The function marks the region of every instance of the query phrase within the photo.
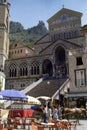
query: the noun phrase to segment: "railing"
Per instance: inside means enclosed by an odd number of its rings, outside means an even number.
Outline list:
[[[34,82],[23,90],[20,91],[23,92],[25,94],[31,90],[32,89],[43,81],[43,78],[40,78],[38,81]]]
[[[52,99],[56,97],[57,96],[58,96],[59,91],[64,94],[65,92],[65,90],[66,92],[68,87],[69,87],[70,80],[68,78],[60,87],[56,93],[52,96]]]

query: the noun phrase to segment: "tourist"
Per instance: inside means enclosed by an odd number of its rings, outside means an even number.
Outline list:
[[[46,105],[44,105],[43,112],[43,119],[44,123],[48,123],[48,110],[46,109],[48,109]]]
[[[48,106],[48,120],[50,121],[52,118],[52,110],[51,106]]]
[[[57,121],[58,119],[58,110],[54,105],[53,110],[52,116],[53,120]]]
[[[59,105],[58,105],[57,109],[58,111],[58,115],[59,119],[63,119],[62,118],[63,107]]]

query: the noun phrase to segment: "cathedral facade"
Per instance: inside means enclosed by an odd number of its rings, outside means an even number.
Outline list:
[[[60,10],[50,18],[47,20],[49,28],[48,33],[35,42],[33,48],[28,47],[18,42],[16,43],[12,46],[11,47],[9,51],[9,59],[5,62],[6,82],[6,89],[10,88],[11,89],[15,89],[22,90],[24,89],[31,84],[41,78],[45,80],[50,79],[55,81],[57,81],[53,79],[65,79],[65,82],[68,78],[69,84],[70,84],[67,92],[66,97],[72,97],[72,101],[74,96],[78,93],[78,98],[83,98],[82,101],[85,96],[85,103],[86,105],[86,100],[87,84],[86,86],[87,80],[87,66],[86,55],[87,57],[86,50],[86,44],[87,40],[86,33],[86,26],[82,27],[81,22],[82,13],[80,12],[64,8]],[[53,85],[52,88],[54,87]],[[57,89],[55,92],[56,93]]]

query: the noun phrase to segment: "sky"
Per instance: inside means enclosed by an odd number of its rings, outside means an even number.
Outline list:
[[[61,9],[62,9],[64,5],[64,9],[65,8],[77,11],[83,13],[82,20],[82,27],[85,24],[87,24],[87,0],[8,0],[11,5],[10,8],[10,21],[19,22],[23,25],[25,29],[27,29],[37,25],[40,20],[42,20],[48,28],[48,25],[47,20],[51,17]]]

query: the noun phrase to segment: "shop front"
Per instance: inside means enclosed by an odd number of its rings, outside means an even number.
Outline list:
[[[65,97],[68,101],[69,105],[69,107],[73,107],[82,108],[87,108],[87,93],[77,93],[73,94],[69,93],[71,94],[66,94]]]

